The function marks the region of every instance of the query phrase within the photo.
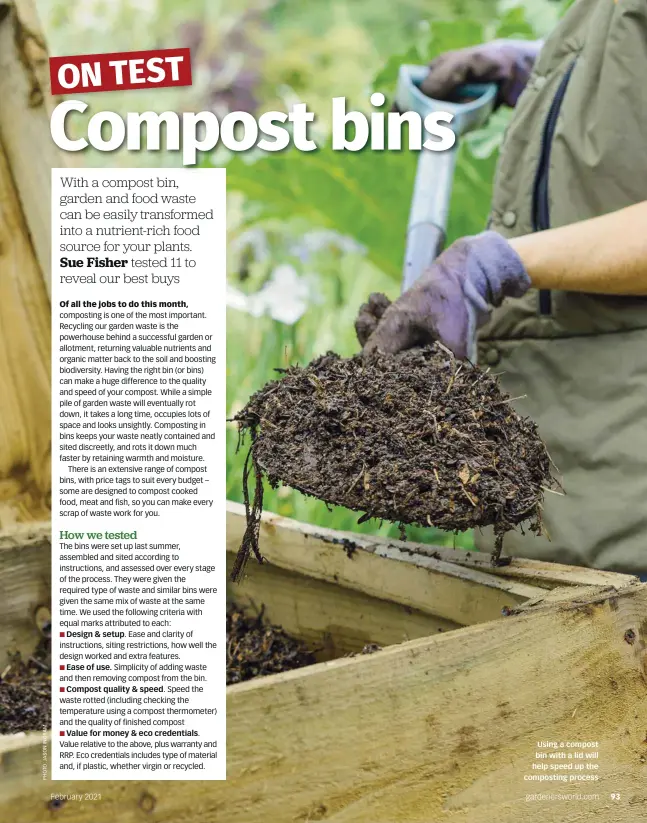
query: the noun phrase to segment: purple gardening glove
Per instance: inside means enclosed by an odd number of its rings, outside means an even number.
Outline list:
[[[429,73],[421,85],[421,90],[428,96],[442,100],[450,99],[455,88],[465,83],[474,82],[496,82],[499,86],[498,102],[514,108],[521,93],[525,87],[543,41],[530,41],[502,39],[478,46],[450,51],[440,55],[429,64]]]
[[[474,359],[476,330],[488,320],[491,306],[498,307],[505,297],[521,297],[532,283],[519,256],[505,238],[492,230],[477,235],[460,239],[443,252],[414,285],[391,304],[384,295],[371,295],[368,303],[362,306],[355,325],[358,338],[366,354],[378,349],[386,353],[393,353],[437,340],[453,351],[456,357]]]

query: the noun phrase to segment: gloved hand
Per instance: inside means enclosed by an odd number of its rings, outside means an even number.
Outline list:
[[[478,46],[450,51],[440,55],[429,64],[429,73],[421,85],[421,90],[428,96],[442,100],[449,99],[455,88],[462,84],[472,82],[495,82],[499,84],[498,102],[514,108],[521,93],[525,87],[543,41],[506,40],[502,39]]]
[[[361,307],[355,326],[358,338],[366,354],[378,349],[386,353],[393,353],[437,340],[452,350],[458,358],[474,357],[473,350],[477,328],[487,321],[491,306],[498,307],[506,296],[521,297],[532,283],[519,256],[505,238],[491,230],[477,235],[460,239],[445,250],[414,285],[391,304],[384,295],[371,295],[368,302]]]

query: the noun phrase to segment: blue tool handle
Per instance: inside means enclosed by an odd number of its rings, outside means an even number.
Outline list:
[[[400,67],[394,102],[397,109],[401,111],[415,111],[424,118],[429,113],[442,111],[455,115],[451,126],[458,136],[484,124],[494,108],[498,92],[498,86],[494,83],[475,83],[461,85],[454,90],[455,101],[444,101],[426,96],[421,90],[420,86],[430,71],[427,66],[411,65],[404,65]]]
[[[402,283],[402,291],[411,287],[442,250],[444,243],[457,154],[457,142],[451,149],[440,152],[424,149],[420,151],[410,210]],[[453,102],[440,101],[426,96],[420,91],[419,86],[426,76],[428,69],[424,66],[401,66],[395,103],[401,111],[404,105],[424,116],[432,112],[446,111],[454,115],[450,126],[455,132],[457,141],[459,136],[482,125],[493,109],[497,91],[497,84],[465,84],[456,88]]]

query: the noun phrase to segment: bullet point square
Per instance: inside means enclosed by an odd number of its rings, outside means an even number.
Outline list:
[[[65,665],[60,665],[60,670],[65,670]]]
[[[60,731],[60,736],[64,736],[65,734],[65,732],[64,731]]]
[[[65,691],[65,687],[60,687],[60,692],[64,692]]]
[[[65,637],[65,632],[60,632],[60,637]]]

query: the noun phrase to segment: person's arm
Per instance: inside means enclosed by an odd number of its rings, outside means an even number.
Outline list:
[[[508,240],[491,230],[456,241],[428,268],[416,283],[392,304],[372,298],[361,308],[356,324],[357,334],[367,354],[376,349],[392,353],[435,340],[442,342],[461,359],[473,352],[476,329],[488,319],[490,306],[498,307],[506,297],[521,297],[530,288],[616,295],[647,295],[647,201],[606,215],[563,227]]]
[[[513,239],[508,242],[518,254],[534,287],[539,289],[573,291],[615,295],[647,295],[647,201],[608,214],[563,227]]]

